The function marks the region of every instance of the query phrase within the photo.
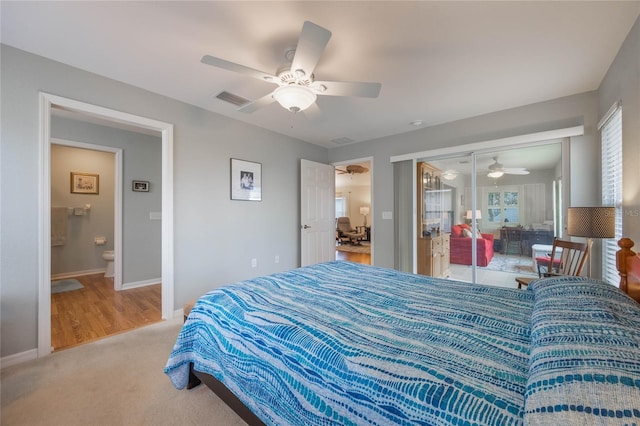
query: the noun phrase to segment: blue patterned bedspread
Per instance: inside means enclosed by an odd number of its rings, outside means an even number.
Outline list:
[[[179,336],[165,370],[178,390],[186,387],[190,365],[219,379],[267,425],[317,425],[321,424],[514,425],[524,424],[530,412],[535,424],[591,424],[565,422],[574,412],[601,425],[603,405],[598,407],[598,416],[593,416],[593,402],[586,408],[556,407],[563,386],[571,381],[574,358],[583,353],[570,353],[570,361],[555,360],[564,357],[567,334],[581,334],[585,329],[574,323],[569,329],[559,326],[563,334],[554,344],[554,330],[545,329],[546,319],[535,312],[537,305],[547,304],[536,299],[535,285],[528,291],[485,286],[402,273],[388,269],[343,262],[330,262],[236,283],[210,292],[198,300]],[[588,378],[590,367],[608,365],[604,380],[610,389],[623,386],[627,396],[616,400],[616,406],[610,419],[640,421],[638,390],[640,386],[640,308],[625,304],[628,327],[622,332],[632,336],[623,339],[615,328],[606,343],[625,345],[625,359],[586,365],[580,383],[600,383],[600,377]],[[541,397],[553,390],[553,403],[543,397],[539,402],[525,402],[525,397]],[[584,320],[602,322],[600,313]],[[609,357],[618,356],[616,348],[607,348]],[[572,310],[571,303],[551,310]],[[575,380],[571,392],[583,390]],[[557,414],[565,415],[560,422],[553,419]],[[634,302],[620,294],[621,302]],[[588,282],[603,287],[604,283]]]

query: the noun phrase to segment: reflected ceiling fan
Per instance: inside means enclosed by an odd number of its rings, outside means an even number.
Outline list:
[[[352,175],[355,174],[359,174],[367,172],[369,169],[366,167],[359,165],[355,164],[357,165],[350,165],[346,166],[344,170],[338,169],[336,168],[338,174],[348,174]]]
[[[493,157],[494,163],[489,166],[489,171],[487,176],[491,178],[497,178],[501,177],[505,174],[518,175],[528,175],[530,172],[524,167],[505,167],[500,163],[498,162],[497,157]]]
[[[318,95],[335,96],[346,96],[376,98],[379,94],[381,87],[381,83],[326,81],[316,81],[313,72],[331,36],[331,32],[309,21],[305,21],[296,47],[286,51],[285,56],[291,63],[277,70],[275,75],[264,72],[208,55],[202,56],[202,63],[246,75],[264,81],[278,85],[274,91],[237,109],[247,114],[276,101],[287,110],[294,112],[302,111],[314,105]]]

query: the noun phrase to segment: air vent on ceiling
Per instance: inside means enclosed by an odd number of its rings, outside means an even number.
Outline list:
[[[226,91],[222,91],[215,96],[216,98],[221,100],[232,104],[239,107],[246,105],[250,102],[248,99],[242,97],[231,93]]]
[[[344,145],[355,142],[356,141],[352,139],[347,137],[342,137],[340,138],[332,139],[331,142],[337,145]]]

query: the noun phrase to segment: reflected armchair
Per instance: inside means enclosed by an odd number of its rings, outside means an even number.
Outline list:
[[[340,243],[344,241],[348,241],[352,244],[356,245],[360,244],[360,240],[364,239],[367,235],[363,232],[359,232],[351,226],[349,217],[338,217],[336,224],[337,238]]]

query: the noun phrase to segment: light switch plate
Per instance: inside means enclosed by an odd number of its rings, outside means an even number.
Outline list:
[[[161,212],[150,212],[149,215],[149,219],[152,220],[161,220],[162,216]]]
[[[389,220],[393,219],[392,218],[392,212],[390,211],[383,211],[382,214],[382,219]]]

